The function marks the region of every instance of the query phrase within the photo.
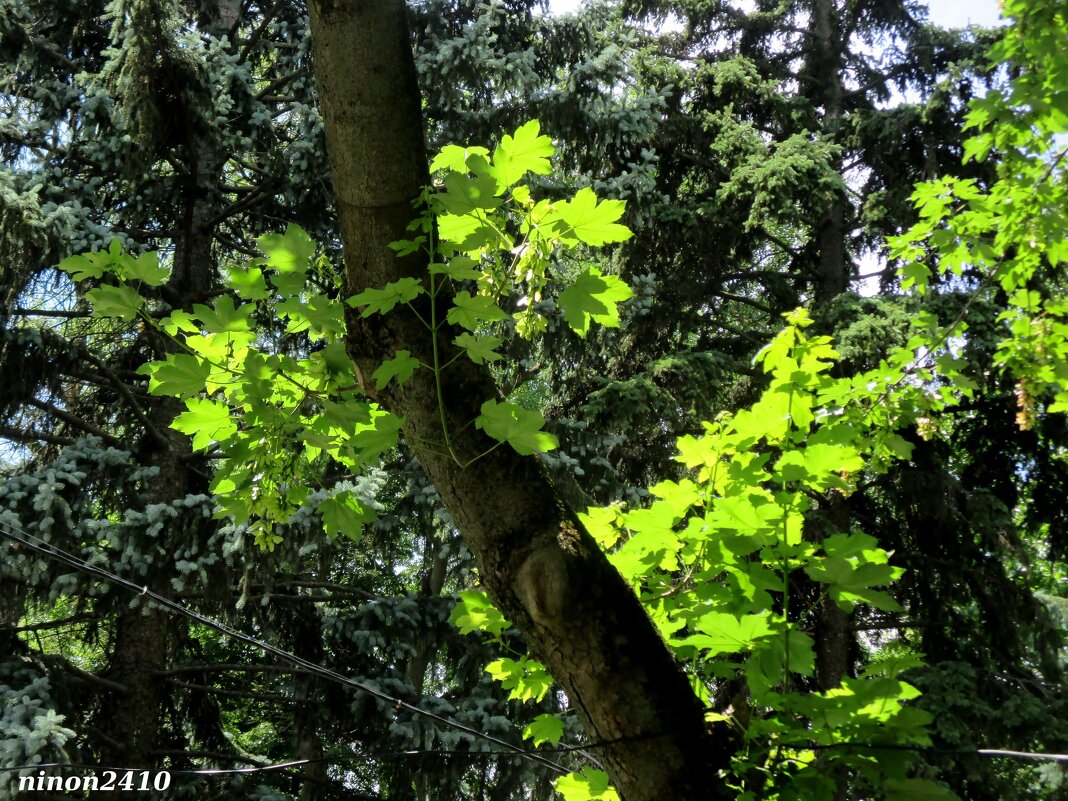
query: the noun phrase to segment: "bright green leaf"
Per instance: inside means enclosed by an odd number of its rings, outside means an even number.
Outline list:
[[[250,532],[253,537],[254,543],[262,550],[273,552],[276,546],[283,541],[283,537],[274,530],[271,524],[266,521],[261,520],[255,522],[250,528]]]
[[[430,169],[431,173],[443,170],[466,172],[468,168],[467,163],[468,156],[479,155],[486,158],[489,154],[488,149],[476,146],[472,147],[465,147],[451,144],[443,147],[431,162]]]
[[[555,149],[550,138],[540,134],[540,121],[532,120],[522,126],[511,136],[505,135],[495,150],[493,156],[493,171],[502,192],[519,180],[528,172],[545,175],[551,173],[551,164],[549,158],[554,154]]]
[[[135,290],[128,286],[118,286],[104,285],[86,293],[86,299],[92,304],[94,317],[103,317],[116,318],[129,323],[136,318],[145,301]]]
[[[361,463],[366,463],[372,461],[385,451],[395,447],[399,440],[399,433],[403,423],[403,419],[391,413],[376,407],[371,407],[369,411],[370,421],[357,425],[351,437],[352,445],[357,449]]]
[[[170,270],[159,265],[158,253],[151,251],[147,251],[135,257],[124,260],[124,268],[121,277],[128,281],[137,281],[149,286],[160,286],[166,282],[170,274]]]
[[[472,295],[466,291],[462,291],[453,298],[454,306],[448,311],[447,318],[448,322],[462,326],[470,331],[474,331],[481,325],[505,319],[507,315],[490,297],[483,295]]]
[[[693,626],[698,633],[683,639],[684,643],[708,650],[710,655],[721,653],[734,653],[749,650],[757,640],[773,633],[767,613],[736,616],[728,613],[710,612],[700,617]]]
[[[543,664],[525,657],[518,661],[507,658],[495,660],[486,666],[486,671],[509,692],[509,699],[522,702],[531,701],[541,701],[553,684],[553,680]]]
[[[564,723],[557,716],[550,714],[540,714],[533,721],[524,728],[523,733],[524,739],[532,739],[535,747],[547,742],[555,745],[559,743],[565,729]]]
[[[168,354],[165,361],[152,362],[141,365],[136,372],[150,377],[148,388],[150,394],[180,397],[196,394],[204,390],[205,385],[212,368],[210,364],[188,354]]]
[[[398,350],[394,357],[382,363],[373,375],[378,390],[382,390],[390,380],[395,379],[399,385],[403,385],[420,365],[419,361],[407,350]]]
[[[398,257],[405,257],[420,250],[427,240],[427,236],[418,236],[412,239],[407,239],[397,240],[389,243],[388,247],[396,253]]]
[[[230,408],[224,403],[208,399],[189,399],[184,402],[188,410],[180,414],[172,422],[171,427],[180,432],[194,436],[192,446],[194,451],[205,450],[214,442],[223,442],[231,438],[238,430],[236,422],[232,419]]]
[[[447,175],[444,182],[445,191],[431,196],[436,208],[454,215],[464,215],[477,209],[493,210],[502,204],[502,200],[496,197],[497,184],[491,175],[483,174],[470,176],[453,172]]]
[[[195,317],[184,310],[179,309],[174,311],[168,316],[159,321],[162,329],[172,337],[177,337],[178,333],[198,333],[200,329]]]
[[[563,776],[555,781],[555,789],[563,797],[564,801],[620,801],[617,793],[610,785],[607,773],[587,766],[580,772],[576,772]]]
[[[476,590],[466,590],[459,593],[460,598],[450,614],[450,623],[458,628],[461,634],[468,634],[478,631],[487,632],[495,636],[499,636],[511,625],[490,601],[484,592]]]
[[[621,536],[620,525],[622,515],[618,507],[591,507],[584,513],[579,512],[578,516],[584,527],[603,549],[608,549],[614,546]]]
[[[234,267],[227,271],[226,286],[236,292],[238,296],[247,300],[262,300],[270,297],[270,292],[261,269],[255,266],[251,266],[246,269]]]
[[[390,312],[398,303],[407,303],[426,292],[421,281],[413,277],[406,277],[390,283],[380,289],[368,289],[346,300],[349,305],[360,310],[363,317],[368,317],[374,314],[384,314]]]
[[[596,195],[593,190],[587,187],[578,191],[571,201],[566,201],[556,204],[557,227],[561,236],[561,242],[574,246],[580,242],[597,247],[607,244],[624,241],[632,237],[632,232],[625,226],[616,222],[625,211],[625,202],[621,200],[606,200],[599,203]]]
[[[374,521],[375,514],[368,508],[349,490],[345,490],[323,500],[319,505],[318,511],[326,533],[331,536],[342,535],[356,542],[360,539],[364,525]]]
[[[204,330],[210,333],[222,333],[247,332],[251,331],[251,317],[255,307],[251,304],[243,304],[240,308],[235,307],[234,300],[227,295],[222,295],[215,303],[213,307],[209,307],[202,304],[195,304],[192,309],[200,321]]]
[[[437,217],[439,239],[446,243],[453,243],[453,249],[461,251],[472,251],[498,242],[499,234],[491,224],[473,215],[462,215],[444,214]]]
[[[61,261],[57,268],[72,274],[72,280],[79,282],[88,279],[99,279],[109,272],[112,262],[112,257],[107,251],[93,252],[69,257]]]
[[[557,439],[551,434],[541,430],[545,420],[541,413],[526,410],[515,404],[507,402],[500,403],[491,399],[481,405],[481,413],[475,420],[476,427],[483,430],[491,438],[510,444],[520,455],[528,455],[555,449],[558,445]]]
[[[290,298],[276,306],[276,312],[288,319],[287,332],[294,333],[308,330],[310,339],[314,341],[344,335],[345,329],[343,306],[337,301],[320,294],[316,294],[303,301],[297,298]]]
[[[266,257],[266,262],[269,267],[283,274],[296,273],[306,273],[315,250],[315,244],[304,230],[297,225],[289,224],[283,234],[272,233],[262,235],[255,240],[257,245]]]
[[[435,274],[445,274],[457,281],[468,280],[477,280],[482,274],[478,262],[468,256],[462,254],[452,258],[445,264],[430,264],[430,273]]]
[[[618,304],[633,297],[633,291],[618,276],[604,275],[595,267],[590,266],[578,277],[573,284],[561,293],[558,304],[563,312],[565,319],[574,331],[584,337],[588,332],[591,320],[607,327],[619,327]]]
[[[464,349],[471,360],[477,364],[499,360],[502,356],[494,351],[503,341],[500,337],[492,336],[477,336],[466,332],[454,338],[454,344]]]

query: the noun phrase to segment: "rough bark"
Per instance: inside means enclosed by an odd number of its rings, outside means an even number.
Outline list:
[[[842,100],[844,89],[842,82],[841,27],[835,0],[816,0],[812,8],[808,63],[808,72],[811,85],[808,89],[810,96],[823,107],[823,130],[833,135],[839,127],[843,113]],[[851,272],[847,260],[846,244],[848,203],[843,189],[819,223],[816,233],[818,253],[815,299],[817,306],[822,306],[848,289]],[[840,175],[844,166],[839,158],[833,165]]]
[[[822,597],[815,611],[816,682],[820,690],[825,691],[837,688],[853,668],[854,636],[851,625],[851,615],[843,610],[830,597]],[[818,519],[814,521],[817,525],[816,538],[821,541],[833,535],[847,533],[850,529],[850,513],[846,500],[839,496],[829,495],[822,499]]]
[[[711,799],[728,797],[717,771],[727,766],[732,749],[724,730],[706,731],[701,708],[684,675],[635,596],[554,490],[540,462],[502,446],[464,470],[451,460],[416,444],[443,439],[433,376],[421,369],[404,386],[379,393],[366,384],[367,394],[406,420],[403,432],[442,497],[478,563],[482,580],[495,603],[527,636],[532,652],[549,666],[574,703],[592,740],[611,742],[598,751],[624,801]],[[413,214],[412,202],[428,178],[420,106],[403,0],[314,0],[309,3],[315,65],[346,263],[349,293],[382,286],[405,275],[424,276],[426,264],[417,256],[398,260],[386,245],[402,237]],[[350,313],[348,348],[360,375],[366,376],[402,347],[424,362],[431,362],[429,334],[411,314],[396,313],[366,321]],[[461,458],[470,458],[495,444],[467,423],[478,414],[482,401],[499,396],[488,370],[460,358],[443,376],[446,420]],[[452,357],[451,331],[441,336],[446,362]]]
[[[829,136],[835,136],[843,120],[843,40],[841,20],[836,0],[815,0],[812,7],[808,62],[810,97],[823,108],[822,128]],[[849,203],[843,187],[816,228],[817,264],[814,299],[817,308],[824,307],[847,290],[853,272],[847,247]],[[850,628],[850,616],[828,597],[822,597],[815,612],[816,683],[823,692],[838,687],[851,670],[854,636]],[[830,495],[824,498],[823,524],[826,529],[818,534],[820,539],[850,530],[849,510],[841,497]],[[830,772],[835,782],[834,801],[844,801],[848,793],[848,774],[839,766]],[[843,161],[838,157],[832,164],[839,176],[843,171]]]
[[[105,677],[125,686],[125,693],[107,693],[94,720],[98,729],[108,734],[99,756],[102,765],[149,769],[158,763],[153,753],[156,748],[165,690],[157,675],[166,666],[170,626],[167,614],[160,609],[143,604],[131,609],[122,598],[122,607],[115,620],[115,636]],[[169,397],[151,400],[147,413],[157,430],[167,431],[168,444],[164,446],[152,440],[145,455],[145,463],[160,470],[152,481],[148,502],[164,503],[187,494],[188,470],[179,455],[188,449],[188,442],[166,427],[175,414],[177,402]],[[149,575],[145,581],[155,591],[166,590],[159,579]],[[111,797],[110,793],[100,791],[93,794],[93,798]]]
[[[421,584],[420,594],[424,598],[437,598],[443,589],[447,575],[447,560],[442,543],[435,536],[429,524],[425,533],[425,545],[424,560],[429,563],[425,569]],[[429,632],[424,632],[417,640],[414,654],[410,658],[405,668],[405,676],[417,697],[422,695],[427,671],[436,650],[436,638]]]
[[[293,712],[292,741],[294,758],[310,760],[310,764],[302,766],[300,779],[293,780],[299,785],[299,801],[318,801],[323,795],[323,787],[330,787],[327,764],[321,761],[324,755],[323,745],[319,733],[320,711],[316,677],[305,674],[295,674],[293,678],[293,698],[306,702],[295,705]],[[293,652],[302,658],[318,664],[322,662],[324,654],[321,623],[313,603],[301,600],[286,611],[290,618],[287,622],[293,638],[291,646]]]
[[[111,741],[100,752],[101,764],[145,769],[158,765],[157,742],[167,690],[158,675],[167,667],[171,622],[166,612],[149,606],[122,609],[115,621],[115,639],[106,676],[126,686],[127,693],[106,698],[96,718],[98,728],[108,733]],[[211,245],[214,232],[213,216],[217,213],[219,171],[224,161],[213,141],[187,123],[183,145],[187,174],[180,202],[182,206],[182,225],[176,238],[172,274],[163,292],[170,305],[187,309],[208,299],[216,275]],[[147,418],[164,440],[146,435],[140,454],[146,463],[159,469],[150,486],[148,502],[167,503],[204,489],[202,479],[191,470],[189,439],[168,427],[185,406],[174,398],[149,398],[146,407]],[[239,0],[222,0],[215,6],[213,18],[206,20],[206,29],[218,35],[227,32],[240,9]],[[146,581],[156,593],[171,594],[166,578],[149,576]],[[160,355],[176,350],[174,343],[158,335],[152,344]],[[111,797],[110,793],[98,792],[93,797]]]
[[[103,714],[97,721],[97,727],[109,734],[109,740],[104,742],[100,755],[101,765],[137,768],[150,768],[155,762],[152,752],[155,748],[161,709],[161,684],[155,675],[166,663],[167,619],[159,610],[138,608],[125,610],[116,618],[114,651],[105,677],[125,685],[127,692],[121,695],[113,694],[104,702]]]
[[[844,89],[842,82],[842,40],[841,23],[835,0],[815,0],[812,7],[807,68],[810,84],[808,90],[812,100],[823,106],[823,129],[833,135],[840,124],[843,112],[842,101]],[[850,274],[846,244],[848,202],[842,195],[835,201],[822,220],[817,230],[818,264],[815,298],[817,308],[824,306],[848,289]],[[838,686],[850,667],[852,635],[849,629],[849,616],[829,599],[823,599],[817,612],[817,682],[824,691]],[[825,501],[822,537],[848,531],[850,516],[843,498],[828,495]],[[841,174],[842,164],[839,159],[833,166]]]

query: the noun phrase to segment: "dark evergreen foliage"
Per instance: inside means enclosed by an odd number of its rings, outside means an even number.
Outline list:
[[[206,484],[212,466],[167,428],[176,407],[150,394],[137,368],[169,347],[149,333],[89,318],[81,289],[53,269],[62,257],[120,241],[131,251],[160,250],[175,266],[159,297],[177,309],[224,292],[217,268],[255,255],[255,236],[298,222],[333,256],[340,250],[302,3],[219,0],[0,1],[0,519],[303,657],[511,742],[533,715],[568,703],[552,692],[538,709],[509,702],[483,666],[501,654],[448,624],[452,594],[470,584],[471,561],[433,489],[406,452],[359,476],[324,475],[274,551],[257,549],[247,528],[216,520]],[[431,143],[481,143],[535,116],[559,142],[565,181],[628,200],[636,238],[601,267],[623,274],[636,291],[619,329],[579,338],[560,324],[537,350],[517,351],[499,383],[527,405],[541,405],[564,446],[548,462],[575,508],[622,499],[641,504],[647,485],[676,473],[674,439],[752,398],[760,386],[750,361],[789,309],[808,301],[857,366],[875,362],[919,309],[900,300],[880,242],[912,222],[912,184],[959,167],[965,102],[994,80],[982,55],[997,33],[939,31],[914,2],[758,1],[750,13],[722,0],[632,0],[591,4],[578,16],[553,20],[532,0],[426,0],[409,4]],[[415,750],[478,751],[484,744],[339,687],[286,670],[200,626],[157,613],[118,589],[0,541],[0,767],[49,760],[182,767],[323,759],[297,772],[183,782],[168,798],[353,799],[551,799],[547,776],[513,757],[445,755],[377,759],[374,755]],[[922,651],[929,662],[914,678],[936,720],[937,747],[1068,751],[1063,598],[1067,471],[1046,443],[1063,440],[1064,421],[1050,415],[1036,434],[1015,426],[1012,387],[992,378],[958,418],[950,446],[902,432],[916,447],[912,460],[850,498],[845,510],[909,569],[898,591],[905,614],[857,613],[848,619],[847,660],[876,647]],[[1065,786],[1054,770],[934,751],[926,760],[964,799],[1056,798]],[[310,512],[316,502],[348,487],[375,506],[380,517],[359,542],[328,539]],[[975,308],[964,354],[981,376],[990,364],[996,308]],[[265,306],[257,323],[281,351],[304,352],[313,344],[277,328]],[[948,284],[927,306],[948,319],[960,311],[961,287]],[[316,280],[340,294],[339,275],[324,261]],[[123,701],[126,683],[147,689],[136,706]],[[813,500],[819,515],[843,513],[825,497]],[[123,739],[136,730],[152,730],[134,749]]]

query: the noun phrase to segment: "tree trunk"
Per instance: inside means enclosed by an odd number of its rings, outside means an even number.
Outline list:
[[[841,27],[835,0],[817,0],[813,5],[808,60],[809,86],[807,92],[814,101],[824,107],[823,130],[832,135],[836,134],[843,114],[842,99],[844,90],[841,73],[842,68]],[[816,280],[815,302],[817,306],[823,306],[848,289],[851,272],[849,268],[846,247],[848,204],[844,187],[817,227],[818,266]],[[842,174],[843,164],[840,158],[833,163],[837,173]]]
[[[424,560],[425,564],[421,585],[420,595],[426,599],[436,598],[440,596],[447,577],[447,558],[444,545],[434,534],[432,521],[427,523],[424,533]],[[409,660],[405,668],[405,677],[412,686],[415,696],[419,698],[423,693],[427,670],[437,649],[437,637],[425,630],[417,639],[414,653]]]
[[[812,100],[824,108],[823,129],[835,135],[843,117],[842,44],[841,22],[835,0],[816,0],[813,4],[807,68],[810,84],[808,92]],[[850,274],[846,245],[848,204],[843,194],[833,204],[817,228],[818,264],[815,300],[816,308],[822,308],[848,289]],[[817,682],[823,691],[838,687],[851,665],[852,634],[849,630],[849,615],[828,599],[823,599],[817,611]],[[822,528],[820,538],[849,531],[850,517],[848,508],[842,497],[829,493],[822,503]],[[842,162],[839,158],[833,166],[842,173]]]
[[[539,461],[502,446],[465,469],[418,444],[442,439],[434,380],[427,370],[419,370],[401,389],[391,384],[383,393],[366,384],[366,394],[405,419],[404,432],[420,462],[441,495],[477,561],[483,583],[498,607],[526,634],[533,654],[548,665],[575,705],[592,741],[611,743],[596,749],[624,801],[715,799],[729,797],[717,771],[726,768],[733,749],[725,729],[706,732],[703,711],[686,678],[633,593],[557,495]],[[314,59],[346,263],[347,293],[382,286],[403,276],[426,276],[426,262],[418,254],[398,260],[387,245],[405,237],[413,202],[428,179],[420,104],[403,0],[313,0],[309,3]],[[369,322],[350,312],[348,348],[360,376],[368,376],[398,349],[405,348],[425,363],[431,362],[429,334],[409,312],[396,312]],[[499,395],[488,370],[461,357],[443,375],[447,422],[461,458],[470,458],[496,444],[467,423],[479,414],[480,404]],[[440,338],[447,362],[454,353],[448,330]]]
[[[299,779],[294,779],[299,785],[298,796],[300,801],[318,801],[323,795],[323,787],[329,787],[328,764],[322,761],[325,753],[319,731],[322,714],[317,705],[322,702],[318,697],[318,680],[312,675],[298,673],[293,676],[293,697],[302,701],[293,707],[292,743],[294,759],[310,761],[302,767]],[[285,625],[292,639],[291,650],[299,657],[318,664],[323,662],[324,654],[322,624],[317,610],[311,601],[299,601],[286,610]]]
[[[166,666],[170,628],[167,612],[144,603],[130,609],[125,598],[119,598],[120,610],[116,617],[114,642],[105,676],[125,686],[128,691],[122,695],[111,693],[105,698],[96,717],[95,726],[110,736],[99,754],[101,764],[111,767],[151,768],[159,763],[153,754],[160,725],[165,689],[158,676]],[[178,402],[171,398],[154,398],[149,401],[148,416],[158,430],[166,432],[168,447],[153,440],[144,462],[159,469],[150,486],[148,500],[153,503],[166,503],[186,495],[189,473],[179,456],[190,447],[179,433],[168,429],[167,425],[175,416]],[[154,567],[144,581],[155,591],[167,592],[167,588],[158,576],[159,569]],[[91,798],[112,798],[112,793],[96,790]]]
[[[100,756],[103,765],[139,768],[150,768],[160,763],[155,751],[167,692],[158,675],[167,665],[171,626],[168,613],[157,608],[140,607],[123,609],[116,617],[116,633],[107,676],[127,686],[128,693],[121,697],[114,695],[105,702],[97,716],[98,727],[109,734],[115,744],[103,747]],[[188,172],[179,201],[183,208],[181,229],[177,235],[171,275],[163,291],[169,303],[177,308],[189,308],[208,299],[216,274],[211,245],[215,236],[212,220],[219,204],[214,189],[218,182],[223,161],[213,140],[193,129],[187,122],[184,145],[185,165]],[[150,483],[149,502],[169,503],[203,489],[201,480],[189,467],[190,444],[188,438],[168,426],[186,407],[174,397],[152,397],[147,400],[147,415],[167,442],[159,442],[146,435],[142,455],[146,463],[160,470]],[[240,9],[239,0],[220,0],[205,28],[218,36],[228,31]],[[145,581],[154,591],[169,595],[170,589],[165,578],[150,574]],[[176,350],[176,345],[158,334],[153,343],[160,356]],[[112,797],[111,793],[98,791],[93,798]]]

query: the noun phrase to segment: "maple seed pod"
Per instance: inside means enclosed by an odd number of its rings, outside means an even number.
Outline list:
[[[1015,393],[1018,409],[1015,420],[1021,431],[1029,431],[1033,426],[1036,412],[1035,403],[1025,382],[1021,380],[1016,383]]]

